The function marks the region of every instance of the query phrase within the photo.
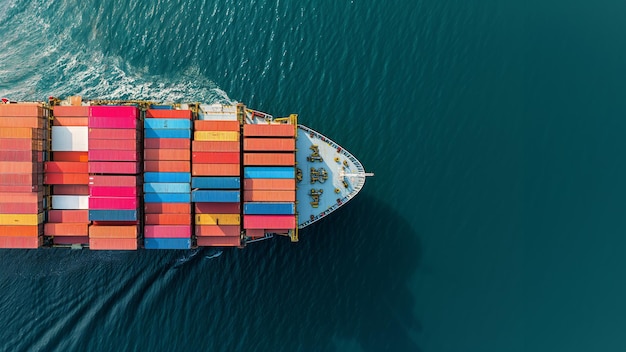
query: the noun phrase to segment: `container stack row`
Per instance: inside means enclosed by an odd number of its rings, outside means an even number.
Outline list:
[[[138,238],[141,221],[141,171],[142,155],[140,147],[142,136],[142,124],[139,120],[139,109],[134,106],[90,106],[88,123],[89,129],[89,149],[88,153],[89,167],[89,220],[93,222],[89,229],[89,249],[102,250],[136,250],[138,246]]]
[[[190,198],[191,190],[191,164],[190,149],[192,110],[159,109],[155,107],[147,110],[144,125],[145,138],[144,143],[144,208],[145,212],[144,245],[145,249],[189,249],[192,245],[192,222]]]
[[[55,106],[53,112],[51,154],[51,160],[44,163],[44,183],[51,186],[51,208],[48,212],[48,220],[44,228],[44,234],[52,239],[54,245],[70,245],[74,244],[85,245],[89,244],[88,229],[89,224],[88,207],[89,190],[88,185],[89,178],[88,163],[88,126],[89,106]]]
[[[45,158],[47,140],[48,116],[49,111],[40,104],[24,104],[0,104],[0,248],[37,248],[43,245],[43,224],[45,216],[44,199],[47,195],[43,183],[43,162]]]
[[[243,141],[244,185],[243,189],[244,199],[243,207],[244,227],[247,236],[253,239],[263,237],[265,233],[272,233],[285,234],[296,227],[295,206],[296,195],[295,176],[295,126],[290,124],[245,124],[243,130]]]
[[[195,233],[198,246],[241,246],[241,222],[240,199],[241,180],[240,125],[233,114],[231,120],[227,114],[218,119],[194,120],[194,138],[192,150],[192,202],[194,202],[195,222]]]

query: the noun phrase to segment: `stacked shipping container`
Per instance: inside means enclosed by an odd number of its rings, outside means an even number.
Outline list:
[[[210,119],[211,115],[200,115],[200,118],[209,118],[205,120],[194,120],[194,140],[192,144],[192,202],[194,202],[195,220],[195,233],[198,246],[241,246],[241,225],[240,196],[241,182],[240,125],[235,114],[224,114],[215,119]]]
[[[0,104],[0,248],[39,248],[43,243],[44,199],[47,195],[43,185],[43,163],[47,147],[48,115],[48,110],[40,104],[23,103],[25,104]]]
[[[77,106],[58,106],[53,109],[52,144],[51,161],[47,161],[44,165],[44,183],[51,186],[52,196],[51,209],[48,213],[48,220],[44,228],[44,234],[52,238],[54,245],[89,244],[88,233],[89,220],[88,211],[88,199],[89,195],[88,182],[89,178],[88,169],[88,126],[89,106]]]
[[[140,148],[142,134],[138,108],[134,106],[90,106],[88,122],[89,130],[89,149],[88,153],[89,163],[89,220],[94,222],[89,228],[89,241],[90,249],[103,250],[136,250],[138,246],[138,238],[140,222],[141,178],[140,180],[142,155]]]
[[[190,183],[191,178],[190,146],[192,110],[148,109],[144,122],[144,130],[145,134],[144,147],[145,172],[144,177],[144,208],[145,212],[144,245],[145,249],[191,249],[192,230],[192,223],[190,197],[191,189]]]
[[[295,136],[296,126],[289,124],[246,124],[243,129],[244,167],[244,228],[248,237],[253,238],[263,237],[265,233],[276,233],[285,234],[296,227],[295,206]]]

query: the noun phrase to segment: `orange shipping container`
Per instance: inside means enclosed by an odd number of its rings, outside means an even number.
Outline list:
[[[189,172],[191,168],[191,164],[190,161],[144,161],[144,171],[147,172]]]
[[[73,185],[57,184],[52,187],[52,195],[89,195],[89,187],[87,184],[81,185]]]
[[[0,148],[3,152],[10,151],[27,151],[31,150],[35,151],[39,151],[43,150],[43,141],[39,140],[26,139],[6,138],[0,138]]]
[[[46,173],[44,176],[44,184],[59,185],[63,184],[66,185],[87,185],[89,182],[89,173]]]
[[[295,153],[244,153],[244,165],[265,166],[291,166],[295,165]]]
[[[239,176],[241,172],[241,168],[239,164],[192,164],[192,176]]]
[[[24,116],[22,117],[6,117],[0,118],[0,127],[5,128],[14,128],[21,127],[36,128],[40,129],[44,127],[45,120],[43,118],[35,116]]]
[[[90,239],[92,238],[123,239],[136,239],[138,236],[138,228],[136,225],[120,226],[105,226],[93,225],[89,227],[89,235]]]
[[[243,147],[245,151],[295,151],[295,138],[244,138],[243,143]]]
[[[124,150],[126,151],[139,150],[137,141],[129,139],[94,139],[90,138],[88,144],[89,142],[89,150]]]
[[[192,141],[192,151],[197,152],[240,152],[240,142],[216,141]]]
[[[44,234],[47,236],[87,236],[88,232],[88,223],[46,223],[44,226]]]
[[[0,228],[0,236],[5,237],[35,237],[43,235],[43,225],[26,225],[22,226],[10,225],[2,225]]]
[[[277,191],[255,190],[244,190],[244,201],[258,201],[265,202],[263,201],[274,202],[295,202],[295,191]]]
[[[187,225],[191,224],[191,214],[145,214],[145,225]]]
[[[295,137],[295,126],[290,124],[244,124],[243,135],[246,137],[252,136],[265,137]]]
[[[16,203],[0,203],[0,214],[35,214],[43,211],[43,202],[20,202]]]
[[[53,114],[55,118],[62,117],[89,117],[89,106],[55,106],[53,109]]]
[[[53,125],[56,126],[88,126],[88,117],[70,117],[60,116],[56,116],[53,120]]]
[[[144,210],[146,214],[191,214],[191,203],[144,203]]]
[[[43,165],[38,163],[28,162],[16,162],[0,161],[0,173],[39,173],[43,172]]]
[[[138,240],[135,238],[89,238],[89,246],[90,250],[137,250],[138,246]]]
[[[37,203],[43,201],[43,191],[38,192],[29,192],[25,193],[15,192],[5,192],[0,195],[0,203]]]
[[[0,138],[13,138],[36,139],[40,139],[43,137],[43,133],[41,129],[29,128],[0,128]]]
[[[177,161],[175,160],[184,161],[190,161],[190,150],[186,149],[144,149],[144,160],[148,161],[155,160],[166,160]]]
[[[41,247],[43,243],[43,235],[38,237],[0,237],[0,248],[16,248],[31,249],[35,249]]]
[[[43,174],[24,173],[20,174],[6,174],[0,173],[0,185],[13,185],[18,186],[37,185],[43,183]]]
[[[196,236],[200,237],[213,236],[235,236],[240,237],[240,225],[195,225],[195,232]]]
[[[194,130],[197,131],[240,131],[240,126],[238,121],[230,121],[222,120],[224,121],[216,120],[194,120]]]
[[[187,138],[144,138],[144,146],[147,150],[149,148],[158,149],[189,149],[191,144],[191,140]]]
[[[166,118],[170,119],[174,118],[187,119],[191,119],[192,115],[192,110],[178,110],[156,109],[148,109],[146,112],[146,118]]]
[[[0,117],[17,117],[40,116],[44,116],[45,112],[42,104],[38,103],[20,103],[16,104],[4,104],[0,105]]]
[[[86,152],[66,151],[66,152],[57,151],[52,153],[52,159],[55,161],[65,161],[88,162],[88,152]]]
[[[42,188],[38,185],[20,185],[22,186],[12,185],[0,184],[0,192],[27,192],[25,193],[38,191]],[[1,210],[0,213],[2,213]]]
[[[88,173],[88,163],[84,162],[65,162],[51,161],[44,163],[44,171],[48,173]]]

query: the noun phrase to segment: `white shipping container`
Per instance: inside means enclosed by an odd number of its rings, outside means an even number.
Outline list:
[[[52,208],[61,210],[82,209],[88,209],[88,203],[89,195],[52,195]]]
[[[88,126],[52,126],[52,151],[88,151]]]

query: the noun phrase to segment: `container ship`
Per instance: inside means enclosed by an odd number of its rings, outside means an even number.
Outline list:
[[[52,247],[99,250],[186,249],[201,247],[244,247],[249,243],[281,235],[298,242],[299,230],[327,216],[353,198],[362,188],[369,174],[353,155],[332,140],[310,128],[298,124],[298,116],[278,117],[250,109],[243,104],[163,103],[134,100],[122,101],[100,100],[83,101],[81,97],[75,96],[62,100],[52,97],[46,102],[14,102],[4,99],[0,105],[0,248],[22,248],[29,249]]]

